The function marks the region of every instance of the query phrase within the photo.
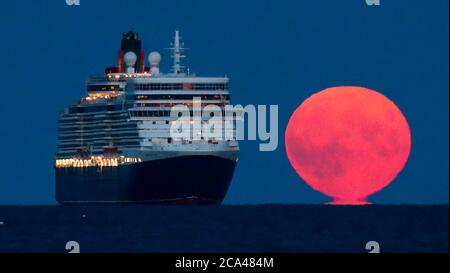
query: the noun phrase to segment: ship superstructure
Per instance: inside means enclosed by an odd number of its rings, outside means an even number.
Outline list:
[[[138,34],[132,31],[124,33],[119,53],[117,66],[106,68],[104,76],[89,78],[87,82],[87,96],[67,109],[60,115],[58,133],[58,148],[55,161],[56,181],[56,200],[63,204],[112,202],[113,203],[185,203],[218,204],[222,202],[230,183],[238,157],[239,149],[237,139],[203,138],[201,130],[196,138],[173,138],[170,130],[175,119],[171,114],[172,107],[178,105],[186,106],[192,113],[197,99],[201,99],[201,105],[215,105],[222,109],[230,103],[229,81],[228,77],[201,77],[185,72],[181,64],[183,47],[180,42],[179,32],[176,30],[172,49],[173,67],[171,73],[162,73],[160,69],[161,55],[157,52],[153,52],[148,55],[149,66],[145,66],[145,55]],[[195,122],[205,122],[209,117],[201,117],[201,121],[191,120],[190,125],[195,126]]]

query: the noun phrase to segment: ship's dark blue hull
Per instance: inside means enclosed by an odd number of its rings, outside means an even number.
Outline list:
[[[100,169],[95,167],[75,168],[56,168],[56,199],[60,204],[97,203],[153,203],[158,204],[165,203],[182,204],[186,203],[205,204],[220,204],[225,196],[234,172],[236,162],[219,157],[201,155],[203,156],[186,156],[150,161],[128,165],[123,165],[116,167],[104,167]]]

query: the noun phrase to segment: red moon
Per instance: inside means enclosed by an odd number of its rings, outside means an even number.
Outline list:
[[[411,137],[409,125],[399,108],[390,100],[383,95],[375,91],[360,87],[333,87],[314,94],[303,102],[295,111],[289,121],[285,134],[285,142],[288,159],[295,170],[303,180],[314,189],[334,199],[330,204],[354,205],[369,204],[367,197],[372,194],[379,191],[392,182],[404,167],[409,157],[411,146]]]

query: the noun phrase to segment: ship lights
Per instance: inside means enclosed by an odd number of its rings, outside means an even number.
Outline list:
[[[116,91],[112,91],[114,92],[104,93],[91,93],[86,97],[83,99],[86,101],[95,101],[101,99],[106,99],[106,100],[115,98],[118,96],[118,92]]]
[[[56,159],[55,164],[55,168],[66,168],[73,167],[77,168],[92,167],[116,167],[120,165],[138,163],[142,162],[141,158],[128,157],[122,156],[111,157],[97,156],[92,156],[91,158],[87,159],[76,158],[62,159]]]

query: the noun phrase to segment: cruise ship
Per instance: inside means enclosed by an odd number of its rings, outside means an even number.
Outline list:
[[[230,104],[229,81],[228,77],[202,77],[192,74],[181,65],[181,61],[184,56],[179,32],[175,31],[174,40],[171,44],[173,63],[172,71],[165,73],[160,71],[161,54],[157,52],[151,52],[146,59],[141,40],[135,31],[123,33],[120,50],[118,56],[117,66],[106,68],[103,76],[89,77],[86,83],[86,96],[63,111],[58,119],[58,144],[55,158],[56,200],[61,204],[114,203],[183,204],[221,204],[229,187],[239,155],[239,146],[236,138],[203,138],[201,130],[196,138],[174,138],[170,131],[175,119],[171,113],[172,106],[187,106],[191,115],[197,106],[195,99],[200,99],[201,105],[216,105],[221,109]],[[205,123],[208,117],[201,115],[200,120],[192,118],[188,120],[191,127],[197,122]],[[235,124],[231,129],[235,135]]]

